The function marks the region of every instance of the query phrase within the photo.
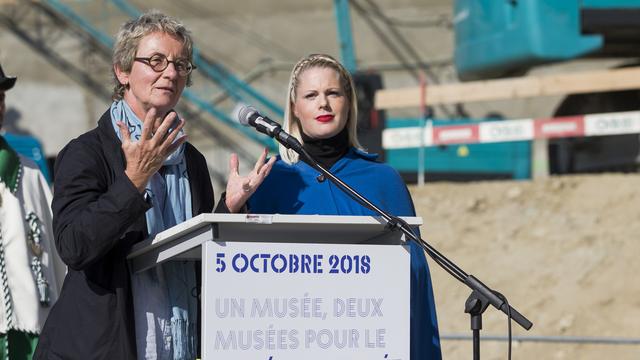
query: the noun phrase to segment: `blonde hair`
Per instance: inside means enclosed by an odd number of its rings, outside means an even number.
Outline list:
[[[158,32],[167,34],[181,41],[188,60],[193,63],[193,42],[190,31],[178,20],[155,10],[141,14],[138,18],[130,20],[123,24],[116,37],[112,59],[112,64],[125,73],[130,73],[133,65],[134,60],[140,41],[147,35]],[[114,70],[113,74],[114,82],[114,88],[112,96],[113,100],[121,100],[128,85],[120,83]],[[191,86],[191,73],[187,79],[186,86]]]
[[[329,55],[323,54],[312,54],[298,61],[294,67],[291,74],[288,89],[288,94],[283,124],[284,130],[296,138],[302,143],[301,130],[302,132],[300,120],[293,114],[293,107],[296,97],[296,91],[299,84],[300,75],[311,68],[327,68],[334,69],[339,75],[342,88],[346,95],[349,102],[350,109],[345,127],[348,131],[349,145],[359,149],[364,150],[357,138],[357,100],[353,80],[351,76],[341,63]],[[286,163],[291,164],[298,162],[298,154],[294,151],[280,145],[279,150],[281,157]]]

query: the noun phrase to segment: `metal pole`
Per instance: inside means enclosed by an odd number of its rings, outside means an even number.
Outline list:
[[[420,146],[418,150],[418,165],[417,169],[418,173],[418,184],[420,187],[424,186],[425,182],[425,127],[431,127],[431,120],[427,119],[426,100],[426,80],[424,72],[420,71],[419,73],[420,87],[421,91],[420,92],[421,99],[420,100],[420,120]]]
[[[357,68],[351,24],[349,1],[347,0],[334,0],[334,7],[337,27],[338,43],[339,41],[342,62],[345,68],[352,74],[356,72]]]
[[[417,178],[418,184],[420,187],[424,186],[425,180],[425,175],[424,177],[425,169],[425,159],[424,161],[425,155],[425,133],[426,121],[423,115],[420,119],[420,143],[418,151]]]

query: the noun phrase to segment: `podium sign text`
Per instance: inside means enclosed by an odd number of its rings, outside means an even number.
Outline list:
[[[386,359],[409,360],[409,269],[410,257],[408,248],[398,245],[325,244],[289,243],[230,242],[207,241],[203,246],[202,343],[205,359],[267,360]]]

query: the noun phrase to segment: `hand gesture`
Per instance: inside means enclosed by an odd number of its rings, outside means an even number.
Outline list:
[[[142,194],[151,176],[159,170],[168,156],[176,150],[186,139],[186,135],[176,139],[184,124],[184,120],[181,119],[177,127],[169,133],[169,128],[178,115],[172,111],[163,116],[157,114],[157,110],[154,107],[147,112],[144,121],[141,136],[138,142],[132,142],[130,133],[126,124],[119,121],[117,125],[119,128],[122,140],[122,148],[126,161],[126,166],[125,173],[132,182]]]
[[[237,154],[232,154],[229,161],[229,176],[226,188],[226,207],[233,213],[238,212],[244,205],[249,198],[263,181],[269,173],[277,157],[272,157],[266,164],[265,161],[269,150],[265,149],[256,163],[252,171],[246,176],[240,176],[238,169],[239,167],[239,162]]]

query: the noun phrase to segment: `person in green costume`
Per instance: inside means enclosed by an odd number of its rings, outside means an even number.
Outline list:
[[[18,154],[9,145],[0,131],[0,360],[16,360],[31,359],[37,343],[39,333],[51,307],[58,297],[58,281],[64,273],[56,277],[56,268],[59,272],[64,268],[59,261],[53,245],[52,220],[50,205],[52,196],[47,182],[36,164],[31,160]],[[4,121],[6,92],[15,86],[16,77],[6,76],[0,64],[0,130]]]

